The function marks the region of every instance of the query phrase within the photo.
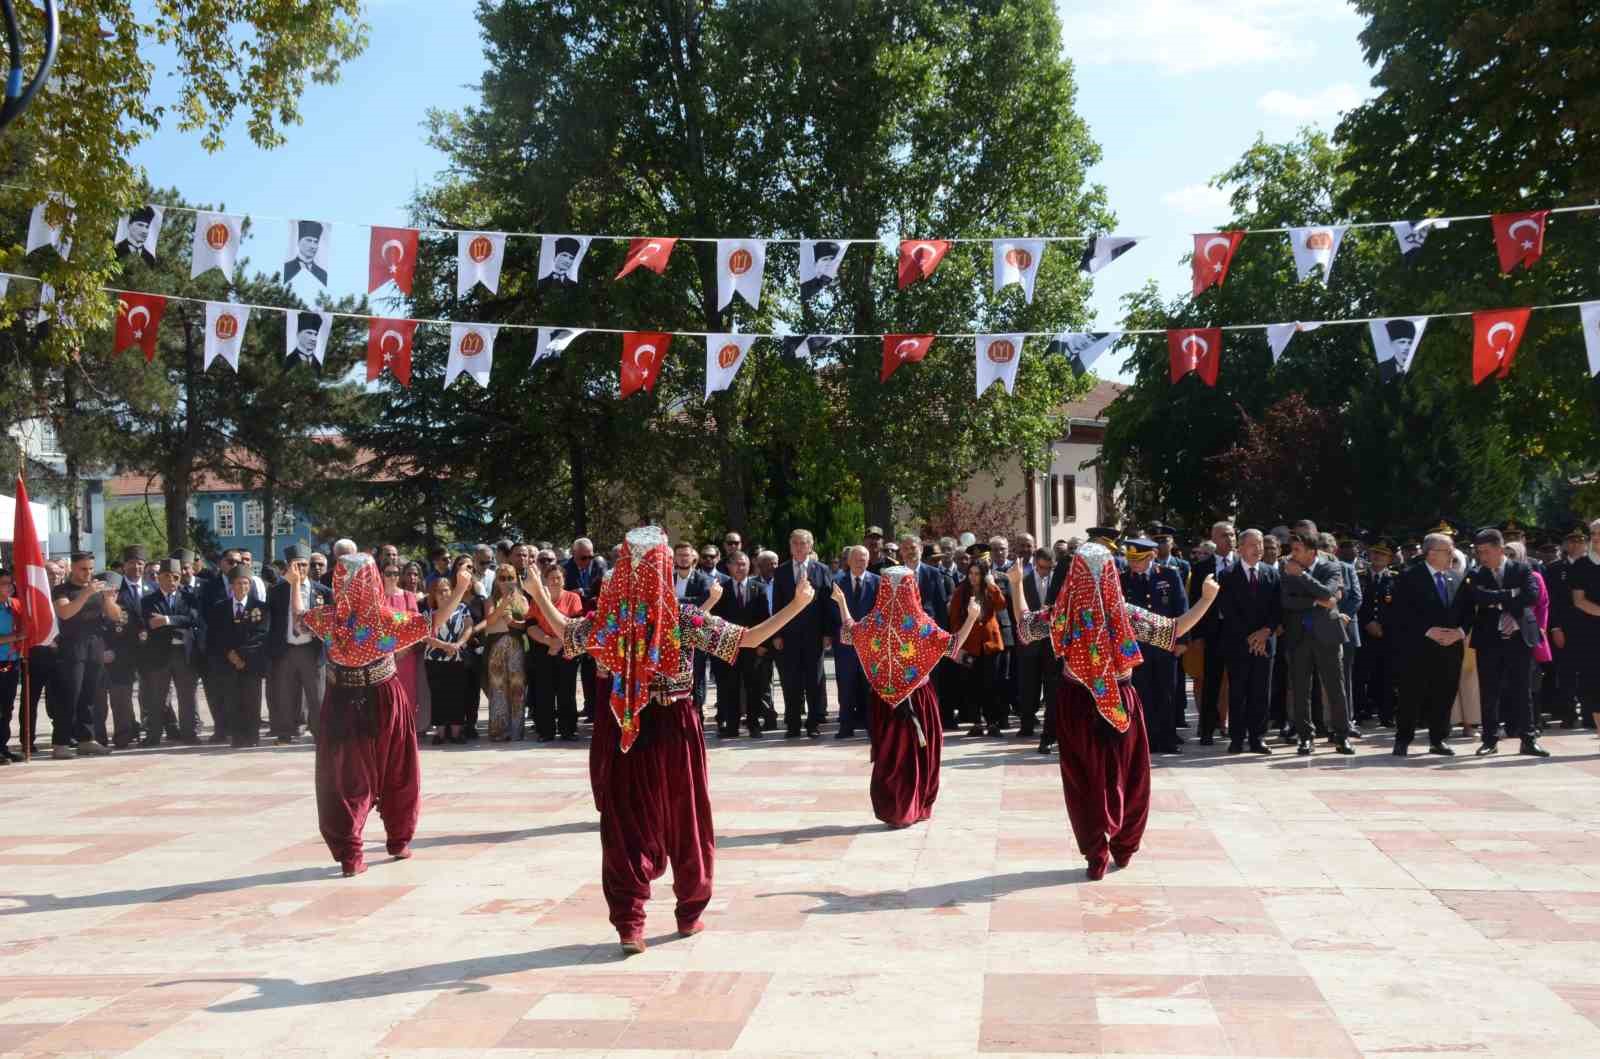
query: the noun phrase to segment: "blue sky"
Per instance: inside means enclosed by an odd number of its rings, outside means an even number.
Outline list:
[[[1152,237],[1099,274],[1093,304],[1096,330],[1115,326],[1122,296],[1154,276],[1170,296],[1188,287],[1188,269],[1180,263],[1192,233],[1212,229],[1228,216],[1224,193],[1205,186],[1261,133],[1273,141],[1289,138],[1305,123],[1331,127],[1340,112],[1372,92],[1356,37],[1363,23],[1338,0],[1061,0],[1064,52],[1077,63],[1078,105],[1105,157],[1091,176],[1106,186],[1121,234]],[[444,157],[424,143],[422,122],[429,107],[452,109],[471,103],[483,60],[475,21],[465,0],[379,0],[369,6],[370,46],[334,86],[310,85],[302,102],[305,124],[288,129],[288,144],[268,152],[251,145],[240,124],[221,153],[207,154],[194,136],[165,128],[134,154],[157,185],[177,187],[190,200],[218,202],[256,217],[256,233],[245,249],[259,267],[270,268],[287,250],[287,224],[268,217],[333,220],[331,289],[336,293],[364,291],[367,232],[355,224],[402,224],[411,192],[444,167]],[[157,97],[166,100],[171,64],[158,58]],[[1101,375],[1117,377],[1123,358],[1113,354],[1096,365]]]

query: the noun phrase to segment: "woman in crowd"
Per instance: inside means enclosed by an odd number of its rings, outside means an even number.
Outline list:
[[[453,584],[464,567],[473,573],[473,585],[462,601],[473,624],[467,644],[462,648],[461,655],[466,667],[466,686],[463,736],[469,741],[478,739],[477,723],[483,684],[481,630],[487,615],[487,600],[480,590],[472,556],[462,553],[452,562],[448,578]]]
[[[561,639],[541,612],[536,611],[533,616],[537,620],[528,626],[534,698],[534,720],[538,742],[548,742],[557,737],[565,741],[576,741],[578,724],[576,689],[579,660],[563,657]],[[553,552],[542,552],[537,559],[537,571],[556,610],[571,621],[583,614],[583,601],[579,593],[565,589],[564,573]]]
[[[469,666],[464,653],[475,628],[468,607],[463,603],[455,604],[440,628],[436,612],[450,605],[453,593],[449,577],[441,576],[433,579],[423,612],[428,617],[430,629],[438,626],[438,631],[425,641],[424,664],[431,702],[431,719],[434,726],[433,745],[466,743],[464,732],[467,716],[469,682]]]
[[[485,667],[487,692],[489,701],[489,737],[492,742],[524,739],[525,694],[524,661],[524,638],[528,617],[528,598],[518,586],[516,568],[505,562],[496,569],[489,609],[482,626],[486,655]]]
[[[400,576],[399,587],[404,590],[412,593],[420,599],[424,587],[422,569],[421,565],[414,561],[404,563]]]
[[[959,683],[962,721],[972,723],[967,736],[1001,735],[1006,728],[1008,707],[998,688],[998,663],[1005,649],[996,613],[1005,606],[1005,597],[989,576],[991,568],[987,559],[979,557],[968,561],[964,579],[956,589],[949,606],[949,622],[952,629],[960,626],[972,602],[978,602],[981,614],[968,635],[960,638],[956,660],[961,668]]]
[[[397,560],[389,560],[382,570],[385,604],[396,611],[414,614],[420,612],[418,598],[415,592],[401,587],[402,570]],[[422,648],[420,643],[395,653],[395,661],[397,677],[407,694],[408,701],[415,704],[418,700],[419,661]]]

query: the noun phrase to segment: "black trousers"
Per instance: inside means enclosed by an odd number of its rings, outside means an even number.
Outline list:
[[[540,737],[548,739],[559,735],[564,737],[576,734],[578,721],[577,702],[577,684],[579,672],[579,661],[550,654],[546,648],[539,647],[528,655],[531,671],[533,694],[533,717],[536,730]]]
[[[1600,711],[1600,620],[1587,615],[1579,615],[1573,619],[1566,631],[1568,642],[1567,653],[1573,656],[1574,687],[1581,711],[1589,720]]]
[[[1357,719],[1376,718],[1382,725],[1392,725],[1395,721],[1396,668],[1393,659],[1392,646],[1386,638],[1372,638],[1369,635],[1357,652],[1355,674]]]
[[[57,682],[57,650],[53,647],[35,647],[29,651],[25,701],[20,701],[17,707],[18,732],[19,742],[31,745],[36,741],[38,712],[41,696],[45,697],[48,718],[55,716],[55,702],[61,696]],[[20,671],[18,675],[19,687],[23,683]],[[3,734],[9,741],[9,730]]]
[[[821,644],[800,644],[792,640],[786,644],[778,663],[780,681],[784,700],[785,724],[788,731],[799,733],[803,720],[807,728],[820,726],[826,718],[827,705]]]
[[[1170,751],[1176,748],[1177,693],[1179,672],[1177,658],[1168,652],[1146,645],[1141,648],[1143,661],[1132,673],[1132,683],[1141,700],[1151,750],[1157,752]]]
[[[706,696],[707,678],[709,657],[704,651],[695,651],[692,666],[693,674],[692,695],[694,703],[697,708],[703,708]]]
[[[853,647],[836,643],[834,647],[834,659],[838,701],[838,724],[840,732],[853,733],[856,728],[866,726],[867,694],[868,686],[857,655]]]
[[[958,674],[960,693],[960,719],[963,724],[980,724],[997,729],[1004,729],[1009,711],[998,690],[998,667],[1001,655],[974,655],[970,665],[953,667]]]
[[[466,720],[469,680],[468,665],[460,660],[426,660],[424,664],[429,687],[431,707],[431,719],[436,730],[442,733],[446,726],[462,726]]]
[[[1214,629],[1212,634],[1204,639],[1204,676],[1200,695],[1198,733],[1201,738],[1210,738],[1214,730],[1220,728],[1219,712],[1218,708],[1226,663],[1226,655],[1223,649],[1221,629]]]
[[[1451,729],[1450,715],[1458,690],[1465,647],[1459,643],[1446,648],[1425,640],[1420,645],[1411,649],[1402,676],[1402,686],[1395,718],[1396,727],[1395,746],[1406,746],[1413,740],[1419,723],[1427,728],[1431,744],[1444,744]]]
[[[736,734],[745,715],[743,679],[736,658],[735,663],[725,663],[713,657],[709,662],[709,677],[715,686],[717,698],[716,720],[718,732],[725,734]]]
[[[59,693],[52,718],[52,744],[57,746],[94,739],[93,724],[94,705],[102,690],[105,668],[100,658],[101,648],[97,640],[85,645],[63,646],[58,657],[57,677]]]
[[[228,731],[232,746],[252,746],[258,744],[263,702],[263,676],[249,669],[239,670],[224,661],[224,669],[217,672],[217,682],[223,697],[223,715],[228,718]]]
[[[1499,638],[1484,644],[1475,643],[1482,714],[1482,737],[1484,743],[1494,743],[1498,737],[1500,723],[1504,723],[1507,737],[1532,738],[1537,734],[1532,713],[1529,683],[1531,672],[1531,651],[1519,636]]]
[[[1016,709],[1022,734],[1029,735],[1036,729],[1039,705],[1046,678],[1051,668],[1057,665],[1050,647],[1047,643],[1030,645],[1015,649],[1014,659],[1018,675],[1018,698]]]
[[[1263,741],[1267,728],[1276,658],[1271,655],[1262,656],[1250,653],[1247,648],[1234,650],[1228,654],[1229,698],[1230,711],[1229,726],[1230,745],[1238,746]]]
[[[772,681],[775,657],[770,650],[764,656],[753,649],[744,649],[739,652],[736,663],[742,687],[742,701],[747,725],[751,731],[762,730],[768,727],[767,719],[774,714],[772,696]]]
[[[192,737],[196,734],[198,719],[196,691],[198,684],[197,676],[186,662],[181,650],[174,651],[158,665],[142,670],[140,676],[140,709],[144,727],[144,738],[153,745],[159,743],[167,723],[167,700],[169,689],[176,687],[178,706],[179,731],[182,736]],[[213,705],[214,716],[217,708]]]

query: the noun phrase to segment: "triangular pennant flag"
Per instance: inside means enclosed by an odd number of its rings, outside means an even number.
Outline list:
[[[1320,323],[1293,322],[1268,325],[1266,329],[1273,362],[1277,363],[1281,358],[1287,345],[1296,333],[1313,331],[1321,327]]]
[[[5,274],[0,274],[0,299],[3,299],[8,289],[9,281],[10,277]]]
[[[1427,238],[1433,231],[1448,228],[1450,222],[1444,219],[1430,218],[1415,222],[1392,222],[1391,227],[1399,244],[1403,263],[1410,264],[1415,261]]]
[[[464,232],[458,232],[458,256],[456,293],[458,298],[464,298],[476,284],[481,284],[492,293],[497,293],[499,280],[503,262],[506,236],[503,232]]]
[[[1222,232],[1194,234],[1194,251],[1192,257],[1193,294],[1197,296],[1210,286],[1223,286],[1231,260],[1244,236],[1244,231]]]
[[[197,210],[192,248],[191,279],[197,278],[214,268],[222,272],[225,279],[230,279],[236,263],[242,234],[242,220],[240,216]]]
[[[1096,273],[1133,248],[1139,240],[1135,238],[1110,236],[1096,236],[1088,242],[1080,259],[1080,269],[1091,274]]]
[[[35,326],[42,325],[51,321],[54,310],[58,309],[56,293],[53,285],[41,281],[39,285],[38,306],[35,318]],[[69,322],[63,312],[62,322]]]
[[[413,337],[419,322],[408,319],[370,318],[369,323],[369,338],[367,356],[367,382],[375,381],[385,369],[404,387],[409,387],[411,375]]]
[[[402,294],[411,295],[419,242],[419,230],[407,228],[372,227],[369,245],[369,293],[376,291],[385,284],[392,281]]]
[[[539,286],[575,287],[579,281],[579,270],[590,243],[590,237],[577,235],[547,235],[542,237],[537,277]]]
[[[483,389],[488,389],[492,366],[494,347],[499,325],[478,323],[452,323],[450,333],[450,346],[444,385],[448,388],[458,375],[464,374],[476,381]]]
[[[547,327],[539,327],[537,335],[536,349],[530,367],[544,359],[556,357],[565,350],[575,338],[586,332],[586,329],[574,329]]]
[[[993,289],[996,294],[1010,284],[1022,285],[1026,302],[1031,304],[1038,269],[1045,245],[1043,240],[1017,240],[995,240],[992,245],[993,271]]]
[[[1475,386],[1491,376],[1504,380],[1508,375],[1524,334],[1531,310],[1526,308],[1476,312],[1472,316],[1474,331],[1473,376]]]
[[[1600,376],[1600,300],[1583,304],[1579,307],[1582,331],[1584,336],[1589,369],[1592,376]]]
[[[1023,334],[977,335],[975,343],[977,393],[980,398],[996,380],[1000,381],[1009,395],[1014,393],[1015,379],[1023,344]]]
[[[825,288],[830,288],[837,282],[837,271],[850,244],[850,240],[807,240],[800,243],[799,281],[802,300],[808,301]]]
[[[838,341],[838,336],[830,335],[789,335],[783,337],[781,347],[784,355],[792,357],[802,354],[816,356],[826,351]]]
[[[640,267],[648,268],[659,275],[664,273],[673,250],[677,241],[676,237],[637,238],[631,241],[625,263],[615,278],[620,279]]]
[[[323,364],[330,335],[333,318],[333,314],[308,310],[285,310],[285,328],[286,342],[285,367],[290,367],[302,361],[319,366]]]
[[[765,241],[744,239],[717,240],[718,278],[718,310],[727,309],[736,293],[752,308],[758,308],[764,272],[766,245]]]
[[[721,334],[707,335],[706,386],[705,395],[708,399],[712,393],[729,389],[743,362],[754,339],[755,335]]]
[[[1531,268],[1541,255],[1549,210],[1495,214],[1491,218],[1501,271],[1509,275],[1516,267]]]
[[[157,205],[141,205],[119,218],[114,240],[114,251],[119,260],[137,255],[148,265],[155,265],[158,238],[164,219],[164,207]]]
[[[160,295],[128,292],[118,294],[117,317],[114,330],[113,353],[120,353],[130,346],[138,345],[143,351],[148,363],[152,361],[156,351],[159,325],[166,305],[166,298]]]
[[[901,364],[919,362],[923,360],[927,353],[935,336],[931,334],[888,334],[883,337],[883,359],[880,377],[880,382],[887,382]]]
[[[1207,387],[1215,387],[1218,375],[1222,338],[1220,328],[1204,329],[1185,329],[1168,331],[1170,370],[1170,379],[1174,384],[1191,372],[1197,373]]]
[[[1296,267],[1298,280],[1302,282],[1313,275],[1314,270],[1320,270],[1320,279],[1325,287],[1329,282],[1336,255],[1347,226],[1318,226],[1289,229],[1289,237]]]
[[[1387,382],[1408,372],[1420,345],[1429,317],[1420,316],[1377,319],[1369,323],[1369,330],[1379,366],[1380,381]]]
[[[323,287],[327,287],[331,245],[331,224],[312,220],[289,220],[289,241],[287,255],[282,271],[283,281],[288,284],[301,274],[308,274]]]
[[[899,245],[898,278],[898,287],[902,290],[919,281],[931,277],[948,251],[951,243],[941,240],[902,240]]]
[[[220,356],[237,373],[240,350],[251,311],[247,306],[223,302],[206,302],[206,326],[203,367],[208,369],[214,360]]]
[[[1123,333],[1119,331],[1105,332],[1058,332],[1051,340],[1046,350],[1047,355],[1062,355],[1069,358],[1074,371],[1081,375],[1091,369],[1095,361],[1122,338]]]
[[[672,334],[661,332],[628,332],[623,335],[621,366],[621,397],[625,398],[641,389],[652,392],[672,339]]]
[[[30,214],[29,225],[26,238],[25,253],[30,253],[39,247],[52,246],[62,259],[68,259],[72,242],[64,238],[63,227],[49,222],[48,215],[53,209],[71,212],[72,203],[59,194],[52,192],[46,199],[35,206]]]

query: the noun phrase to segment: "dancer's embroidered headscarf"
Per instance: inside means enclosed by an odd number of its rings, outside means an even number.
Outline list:
[[[1069,572],[1053,607],[1050,624],[1051,641],[1054,653],[1064,661],[1067,676],[1087,689],[1094,698],[1099,714],[1119,732],[1127,731],[1132,721],[1117,690],[1117,680],[1130,674],[1143,660],[1124,602],[1119,574],[1110,551],[1102,545],[1090,543],[1081,546],[1072,558]]]
[[[904,566],[892,566],[880,571],[880,586],[873,609],[856,626],[852,633],[853,644],[869,686],[890,706],[896,706],[930,678],[931,672],[948,648],[951,634],[941,628],[923,611],[915,573]]]
[[[352,668],[365,666],[418,642],[428,635],[431,620],[418,613],[400,610],[390,605],[374,560],[368,554],[356,553],[339,558],[335,566],[333,581],[333,602],[308,611],[303,618],[307,627],[327,642],[329,657],[336,664]]]
[[[657,526],[645,526],[628,532],[620,560],[601,591],[588,651],[614,677],[609,706],[621,730],[620,749],[627,752],[639,734],[639,716],[650,700],[652,680],[659,674],[674,674],[680,666],[680,613],[673,582],[672,557],[665,533]]]

